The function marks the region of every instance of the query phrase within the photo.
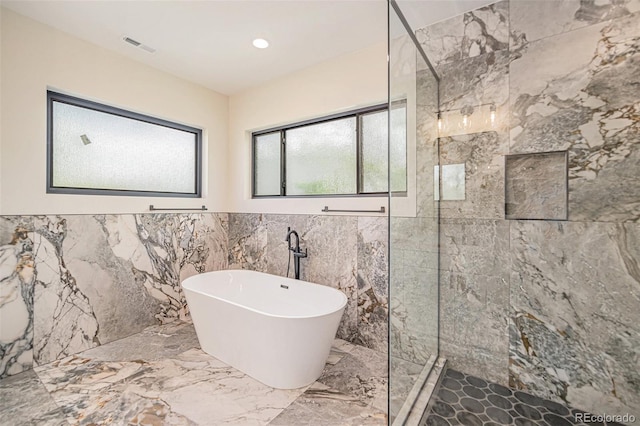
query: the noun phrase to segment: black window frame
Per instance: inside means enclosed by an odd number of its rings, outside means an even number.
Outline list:
[[[134,112],[104,104],[65,94],[51,90],[47,90],[47,134],[46,193],[54,194],[98,195],[121,196],[164,197],[187,198],[202,198],[202,158],[203,144],[202,139],[203,130],[193,127],[147,115]],[[53,138],[53,106],[54,102],[62,103],[143,122],[195,134],[195,172],[194,181],[196,190],[192,193],[181,193],[165,191],[154,191],[111,189],[65,187],[53,186],[54,171],[53,164],[53,156],[55,148]]]
[[[389,190],[381,192],[362,192],[363,175],[362,158],[362,133],[361,129],[362,123],[361,117],[368,114],[384,111],[389,111],[389,103],[384,103],[358,109],[330,115],[286,125],[271,128],[252,133],[251,148],[251,189],[252,199],[277,198],[334,198],[351,197],[381,197],[389,195]],[[324,123],[351,117],[355,118],[356,125],[356,192],[347,194],[314,194],[286,195],[286,131],[302,127]],[[256,145],[258,137],[280,132],[280,195],[256,195]],[[406,196],[408,191],[393,191],[394,196]],[[406,100],[393,102],[392,106],[403,103],[406,115]],[[405,157],[409,155],[407,151]]]

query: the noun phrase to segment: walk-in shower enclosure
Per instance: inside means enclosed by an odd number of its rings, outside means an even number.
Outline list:
[[[400,174],[390,161],[390,418],[400,424],[434,358],[446,358],[449,368],[587,412],[640,416],[640,137],[640,3],[635,0],[580,1],[576,0],[513,0],[465,2],[392,0],[389,9],[389,48],[390,156],[406,136],[407,193],[392,190]],[[406,102],[406,116],[393,115],[394,105]]]

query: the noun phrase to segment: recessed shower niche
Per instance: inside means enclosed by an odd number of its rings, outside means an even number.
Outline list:
[[[568,191],[567,168],[568,157],[566,151],[522,154],[505,156],[505,219],[560,220],[568,220]]]

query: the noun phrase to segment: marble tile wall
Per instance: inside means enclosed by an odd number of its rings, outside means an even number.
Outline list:
[[[577,221],[620,222],[640,222],[640,182],[637,171],[640,166],[640,150],[637,143],[640,128],[638,100],[640,96],[640,31],[638,27],[639,13],[604,21],[565,32],[553,21],[547,25],[555,35],[531,41],[525,34],[529,24],[517,19],[512,20],[513,39],[519,37],[512,47],[510,68],[511,140],[511,153],[569,150],[569,219]]]
[[[285,239],[288,227],[297,231],[300,237],[301,249],[308,249],[308,257],[301,259],[301,279],[339,289],[347,295],[348,301],[338,332],[338,337],[383,352],[387,352],[387,317],[388,313],[387,286],[387,217],[256,214],[230,213],[229,218],[229,240],[228,263],[230,268],[251,269],[286,277],[289,253]],[[293,259],[290,265],[289,277],[293,277]]]
[[[227,237],[228,219],[226,214],[142,214],[130,215],[0,216],[0,377],[12,375],[84,350],[137,333],[147,326],[187,318],[188,312],[184,296],[180,288],[180,281],[193,274],[227,268]]]
[[[511,225],[512,262],[511,281],[510,346],[509,381],[511,385],[550,399],[567,402],[582,409],[590,409],[595,412],[640,414],[640,330],[638,326],[640,315],[640,225],[631,223],[515,221]]]
[[[417,31],[416,35],[441,76],[441,109],[447,110],[489,103],[497,104],[497,124],[494,131],[441,138],[441,164],[467,163],[466,200],[441,202],[441,351],[452,367],[595,413],[630,413],[640,416],[640,333],[637,325],[640,321],[640,118],[640,0],[583,1],[575,0],[515,0],[499,2]],[[504,220],[504,155],[568,151],[568,221]],[[554,171],[554,162],[537,163],[537,176],[547,176]],[[515,194],[526,198],[536,194]]]

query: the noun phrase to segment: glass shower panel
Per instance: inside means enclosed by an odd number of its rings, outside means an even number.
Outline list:
[[[403,424],[438,355],[439,257],[439,205],[434,196],[434,167],[438,165],[438,135],[437,122],[438,100],[438,79],[431,70],[421,49],[415,44],[409,28],[404,24],[397,4],[391,2],[389,12],[389,103],[406,102],[406,116],[401,119],[396,115],[389,115],[390,129],[404,124],[407,132],[390,132],[390,146],[397,146],[399,137],[405,137],[407,164],[407,194],[390,193],[389,237],[390,253],[390,339],[389,343],[390,369],[389,375],[390,419],[395,426]],[[394,172],[391,161],[389,175],[391,189],[395,186],[393,181],[399,174]]]

